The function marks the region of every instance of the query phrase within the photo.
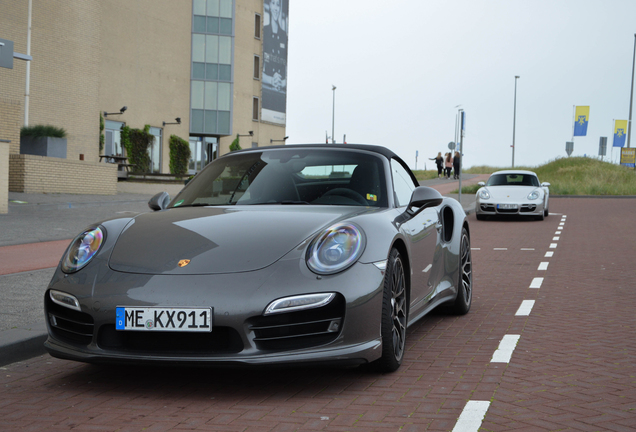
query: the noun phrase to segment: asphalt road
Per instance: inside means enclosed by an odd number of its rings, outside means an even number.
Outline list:
[[[385,376],[360,369],[259,369],[237,370],[190,368],[110,367],[87,365],[40,356],[0,367],[0,415],[3,430],[93,430],[116,431],[169,430],[280,431],[294,430],[365,431],[478,430],[536,430],[631,431],[636,427],[636,364],[636,329],[633,316],[636,294],[633,288],[633,262],[636,225],[628,223],[633,213],[635,199],[551,198],[551,215],[544,221],[505,219],[478,221],[470,215],[474,274],[474,297],[471,312],[462,318],[435,312],[408,329],[406,358],[399,371]]]

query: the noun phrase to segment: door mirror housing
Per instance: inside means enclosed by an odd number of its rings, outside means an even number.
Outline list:
[[[414,207],[418,209],[418,210],[422,210],[426,208],[440,205],[442,203],[443,199],[442,195],[436,190],[432,188],[424,186],[419,186],[413,191],[408,207],[409,210]]]
[[[155,195],[149,200],[148,204],[149,208],[155,211],[162,210],[166,209],[170,201],[170,195],[166,192],[160,192]]]

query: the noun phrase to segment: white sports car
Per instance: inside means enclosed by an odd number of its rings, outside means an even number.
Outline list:
[[[482,182],[477,183],[482,187],[476,192],[476,216],[478,220],[484,220],[486,216],[505,215],[513,215],[532,216],[541,221],[550,214],[548,210],[549,190],[550,183],[540,183],[536,174],[530,171],[514,170],[505,170],[493,173],[486,183]]]

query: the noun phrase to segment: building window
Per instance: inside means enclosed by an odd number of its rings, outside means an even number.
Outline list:
[[[105,126],[104,130],[105,136],[104,155],[117,155],[121,156],[124,155],[124,149],[121,143],[121,136],[120,132],[125,123],[115,121],[105,120]]]
[[[257,97],[253,97],[253,120],[258,121],[259,117],[259,98]]]
[[[261,15],[259,14],[255,14],[255,32],[254,34],[256,39],[261,39]]]
[[[256,55],[254,57],[254,76],[253,74],[254,79],[260,79],[260,57]]]

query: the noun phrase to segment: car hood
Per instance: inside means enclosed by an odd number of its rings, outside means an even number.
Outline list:
[[[503,202],[514,201],[527,201],[527,197],[533,190],[538,189],[541,191],[541,188],[530,186],[493,186],[485,188],[489,191],[492,200]]]
[[[109,267],[116,271],[149,274],[211,274],[253,271],[271,265],[318,231],[339,220],[375,210],[366,207],[264,206],[245,206],[228,208],[209,207],[177,208],[139,215],[127,225],[118,238],[109,260]],[[187,265],[179,267],[181,260],[190,260]]]

